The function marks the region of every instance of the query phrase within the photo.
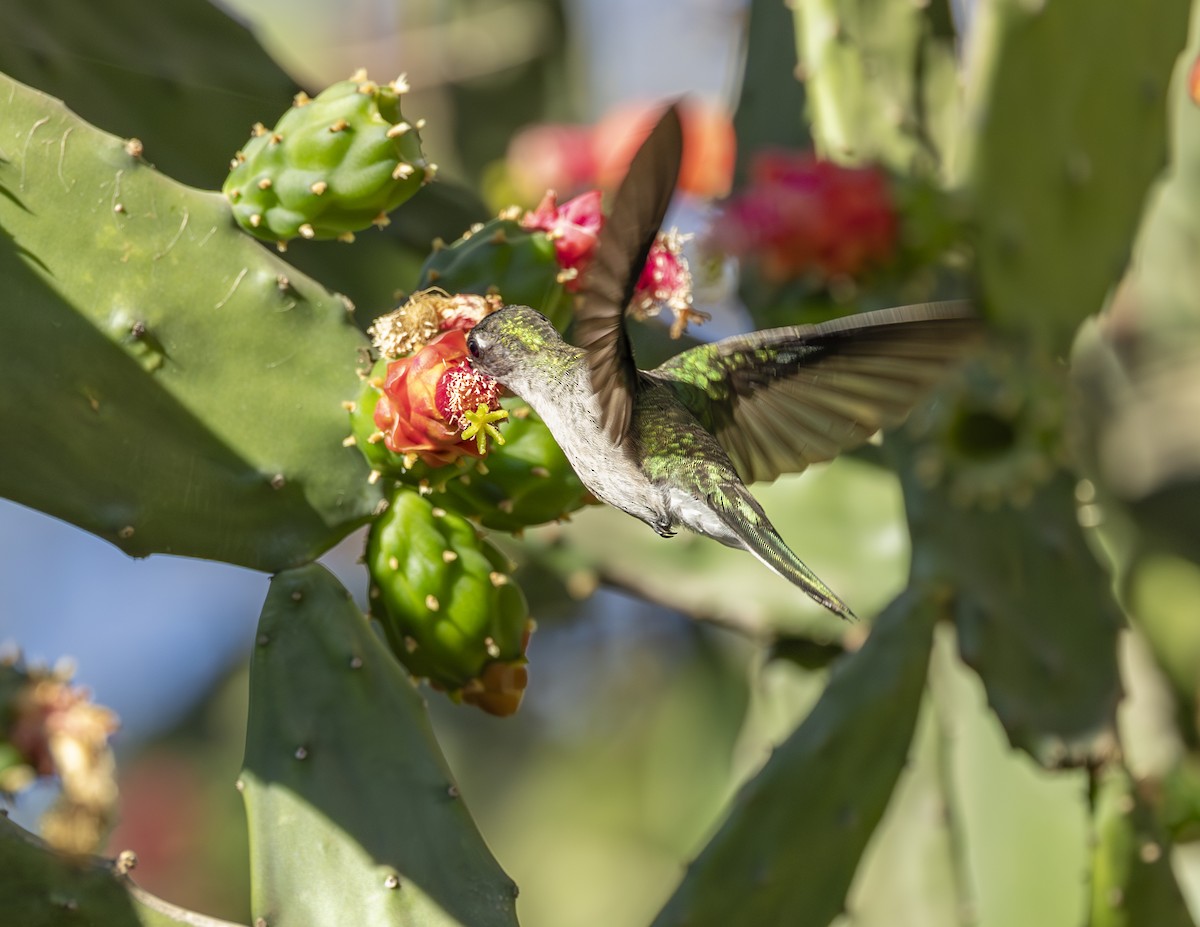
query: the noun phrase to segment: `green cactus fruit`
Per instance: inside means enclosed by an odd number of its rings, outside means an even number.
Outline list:
[[[524,403],[509,407],[510,417],[503,427],[505,444],[493,446],[485,461],[475,463],[474,468],[452,476],[435,489],[432,499],[478,519],[485,527],[512,532],[564,518],[595,499],[577,476],[547,427]]]
[[[222,191],[232,204],[235,220],[247,231],[262,240],[284,242],[295,237],[352,239],[354,232],[387,222],[386,214],[408,199],[435,175],[436,167],[424,159],[419,138],[420,121],[413,125],[403,120],[399,96],[407,89],[402,79],[380,86],[359,73],[349,80],[336,83],[312,99],[301,93],[272,130],[256,124],[254,135],[234,160]]]
[[[489,528],[511,532],[561,519],[593,501],[545,425],[524,404],[514,400],[505,400],[511,416],[502,426],[505,444],[493,443],[484,462],[465,457],[452,466],[435,468],[387,449],[373,415],[389,359],[377,360],[350,409],[352,438],[372,468],[371,481],[384,477],[424,491],[435,506],[451,509]]]
[[[509,564],[500,550],[478,536],[475,527],[463,517],[434,505],[429,499],[406,487],[398,487],[386,512],[377,519],[369,535],[366,558],[371,577],[371,610],[381,623],[391,650],[414,675],[426,678],[437,688],[445,689],[453,699],[475,705],[492,714],[506,716],[518,709],[527,680],[525,651],[532,628],[523,594],[508,576]]]
[[[562,271],[557,259],[554,243],[545,232],[525,228],[513,218],[502,216],[474,228],[453,243],[434,250],[424,263],[417,289],[439,287],[451,293],[498,294],[506,304],[527,305],[543,313],[562,331],[569,318],[570,299],[559,277]]]

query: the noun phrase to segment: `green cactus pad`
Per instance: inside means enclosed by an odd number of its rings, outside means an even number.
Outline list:
[[[1093,871],[1090,927],[1195,927],[1171,867],[1171,846],[1155,819],[1153,811],[1132,781],[1129,772],[1117,764],[1099,772],[1099,783],[1095,793]]]
[[[320,565],[280,573],[273,581],[261,617],[250,672],[250,710],[244,768],[240,777],[250,832],[253,922],[277,925],[359,924],[386,927],[421,924],[430,927],[515,927],[515,886],[494,860],[469,815],[435,739],[419,695],[340,584]]]
[[[1122,0],[1058,0],[1046,4],[1006,0],[982,5],[972,24],[972,66],[966,77],[965,118],[962,122],[963,177],[976,211],[978,271],[990,317],[1014,331],[1028,333],[1053,352],[1064,354],[1081,320],[1098,311],[1125,264],[1147,189],[1161,169],[1166,151],[1164,131],[1168,76],[1186,35],[1188,0],[1164,0],[1150,16],[1142,6]]]
[[[914,574],[927,581],[945,583],[957,593],[955,616],[962,658],[980,674],[992,705],[1013,743],[1047,766],[1087,762],[1110,751],[1120,688],[1115,649],[1122,619],[1110,589],[1110,582],[1087,546],[1077,519],[1073,477],[1059,471],[1020,504],[999,501],[992,509],[951,501],[946,493],[928,490],[910,470],[902,476],[915,551]]]
[[[732,924],[779,924],[824,927],[840,913],[862,852],[883,812],[906,760],[920,705],[938,609],[910,590],[897,599],[880,617],[865,645],[838,665],[817,705],[791,736],[778,747],[762,771],[742,789],[726,822],[692,865],[676,893],[654,921],[654,927],[725,927]]]
[[[880,162],[900,173],[943,177],[953,156],[960,106],[953,27],[945,3],[896,3],[885,0],[798,0],[790,5],[794,11],[798,56],[804,77],[813,135],[823,156],[845,163]]]
[[[556,257],[555,246],[545,232],[526,229],[513,219],[497,218],[471,230],[455,242],[437,249],[428,258],[422,268],[416,290],[437,287],[451,293],[499,294],[506,304],[527,305],[543,313],[561,330],[566,326],[570,303],[569,296],[558,278],[561,270]]]
[[[385,221],[386,214],[412,196],[435,170],[422,155],[418,127],[404,121],[399,102],[403,84],[380,85],[359,77],[330,86],[312,100],[302,95],[271,130],[256,125],[254,135],[237,155],[222,189],[240,226],[257,237],[269,241],[285,241],[297,237],[323,239],[341,237]]]
[[[371,576],[371,613],[380,621],[393,652],[411,672],[448,691],[452,698],[475,704],[493,714],[507,715],[518,709],[525,682],[525,650],[531,628],[524,596],[509,576],[510,564],[500,551],[477,535],[475,527],[460,515],[438,507],[417,492],[401,486],[391,495],[389,508],[373,523],[365,557]]]
[[[343,303],[232,227],[224,199],[179,185],[146,166],[135,145],[97,131],[47,96],[0,76],[0,193],[0,277],[6,285],[0,353],[0,444],[4,449],[0,494],[78,525],[138,556],[163,551],[274,570],[314,558],[371,515],[380,498],[357,451],[340,446],[347,433],[344,403],[356,390],[355,364],[367,341],[350,322]]]
[[[71,924],[111,927],[172,927],[177,924],[195,927],[239,927],[232,923],[178,907],[152,895],[139,887],[124,873],[134,858],[125,863],[97,857],[69,859],[51,849],[39,838],[25,831],[5,815],[0,815],[0,907],[4,912],[5,923],[27,927],[60,927]]]

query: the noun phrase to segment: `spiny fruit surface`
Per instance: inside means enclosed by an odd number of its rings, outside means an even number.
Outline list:
[[[517,711],[527,682],[525,651],[532,628],[522,590],[508,577],[509,563],[498,549],[478,536],[475,527],[462,516],[440,508],[411,488],[398,487],[391,497],[389,508],[376,520],[369,535],[366,559],[371,578],[371,612],[381,622],[391,651],[416,676],[428,678],[434,687],[446,690],[452,699],[475,705],[492,714],[504,716]]]
[[[405,455],[389,449],[376,422],[375,412],[388,362],[387,358],[377,361],[349,412],[354,441],[376,474],[372,479],[387,478],[421,490],[434,505],[454,510],[488,528],[512,532],[562,519],[595,500],[582,484],[545,424],[524,404],[511,399],[503,401],[512,414],[501,426],[505,444],[492,443],[483,461],[464,456],[450,466],[431,467],[414,455]]]
[[[251,139],[233,161],[223,189],[239,225],[254,236],[267,241],[284,242],[295,237],[349,240],[356,231],[387,223],[386,214],[411,197],[437,170],[422,154],[419,132],[422,121],[410,125],[401,114],[400,97],[406,87],[401,78],[391,84],[377,85],[360,73],[350,80],[334,84],[312,99],[301,93],[272,130],[258,124]]]
[[[523,227],[515,218],[500,217],[474,228],[452,243],[436,250],[426,259],[417,288],[439,287],[451,293],[499,294],[504,303],[531,306],[544,314],[561,329],[565,327],[569,301],[562,279],[562,268],[557,258],[555,242],[543,231]]]

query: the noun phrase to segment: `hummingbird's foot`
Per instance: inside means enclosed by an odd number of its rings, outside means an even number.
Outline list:
[[[504,409],[490,411],[486,403],[480,403],[474,412],[468,411],[461,416],[467,423],[463,429],[461,435],[464,440],[476,439],[478,450],[481,455],[486,452],[486,441],[489,436],[498,444],[503,445],[505,440],[495,423],[507,419],[509,413]]]
[[[653,524],[652,527],[661,538],[673,538],[677,533],[672,529],[672,523],[664,521]]]

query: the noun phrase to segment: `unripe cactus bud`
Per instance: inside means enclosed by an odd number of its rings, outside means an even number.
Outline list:
[[[440,508],[411,489],[400,487],[392,494],[389,508],[375,521],[369,536],[366,559],[371,578],[371,613],[382,624],[388,643],[399,660],[415,675],[429,679],[433,686],[446,690],[453,699],[475,705],[492,714],[504,716],[517,711],[527,682],[525,651],[532,628],[523,594],[508,575],[509,565],[500,550],[477,536],[475,527],[463,517]]]
[[[506,444],[490,451],[483,468],[444,480],[444,492],[435,492],[431,498],[439,502],[444,498],[446,503],[490,528],[511,532],[563,518],[595,499],[578,478],[548,429],[541,420],[529,413],[528,407],[518,407],[504,428]]]
[[[412,196],[436,169],[423,157],[417,125],[410,125],[402,116],[399,99],[404,86],[400,81],[380,86],[360,76],[334,84],[312,99],[301,96],[270,131],[261,125],[234,161],[222,191],[232,204],[235,219],[247,232],[263,240],[283,242],[293,238],[345,238],[374,224],[387,224],[386,214]]]
[[[527,305],[543,313],[560,329],[565,328],[570,302],[563,284],[564,272],[557,259],[555,244],[546,232],[526,228],[512,218],[497,218],[472,230],[456,241],[433,252],[426,260],[421,272],[418,288],[439,287],[451,293],[497,294],[505,304]]]

